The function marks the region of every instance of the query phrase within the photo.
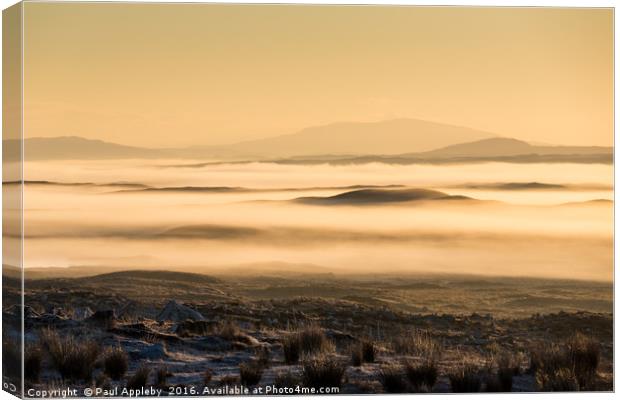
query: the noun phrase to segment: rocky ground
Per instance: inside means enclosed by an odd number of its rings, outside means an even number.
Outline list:
[[[126,388],[139,369],[149,367],[147,386],[178,394],[204,394],[203,389],[240,386],[240,366],[261,364],[258,383],[249,387],[282,386],[284,377],[294,380],[289,385],[303,387],[307,360],[326,355],[345,370],[338,381],[339,393],[377,393],[396,391],[386,380],[386,370],[395,366],[424,362],[431,347],[438,374],[436,382],[424,391],[449,392],[455,388],[451,376],[466,366],[475,366],[480,383],[476,390],[491,390],[490,378],[497,374],[499,354],[510,354],[512,391],[545,391],[532,367],[532,348],[565,346],[570,336],[579,332],[596,344],[599,353],[595,376],[586,390],[612,390],[613,329],[611,309],[606,312],[608,297],[597,284],[560,283],[548,281],[504,283],[501,293],[489,280],[428,278],[374,281],[336,279],[332,277],[255,277],[247,280],[180,273],[136,271],[77,278],[38,279],[26,281],[25,320],[27,348],[41,347],[40,375],[28,380],[26,387],[40,390],[68,386],[82,390],[87,387]],[[65,379],[46,351],[42,338],[50,330],[80,342],[92,341],[101,346],[90,377],[82,379]],[[321,349],[301,356],[299,361],[286,360],[283,345],[291,335],[310,327],[320,331],[324,339]],[[4,345],[15,341],[21,312],[20,306],[9,304],[18,288],[17,282],[5,277],[4,327],[15,327],[3,340]],[[129,369],[118,380],[107,376],[103,360],[106,349],[120,347],[127,356]],[[358,363],[351,358],[357,345],[372,342],[374,360]],[[468,300],[461,303],[462,313],[444,311],[457,298]],[[517,312],[502,304],[518,304],[522,303]],[[399,391],[415,391],[419,388],[408,385]],[[497,299],[496,311],[489,308],[493,298]],[[474,312],[476,300],[483,305],[478,312]],[[444,300],[429,303],[428,297]],[[432,293],[416,301],[416,296]],[[400,338],[412,338],[406,344]]]

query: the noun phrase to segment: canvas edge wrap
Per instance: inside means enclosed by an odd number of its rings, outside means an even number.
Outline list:
[[[24,281],[23,264],[23,93],[23,3],[21,2],[3,10],[2,50],[3,58],[2,68],[3,74],[3,118],[2,122],[3,140],[2,154],[3,158],[3,267],[2,281],[4,301],[9,297],[18,297],[9,302],[20,305],[20,319],[9,321],[3,317],[3,353],[8,345],[13,347],[17,344],[18,349],[8,349],[20,359],[8,358],[3,354],[3,391],[22,398],[24,390],[23,384],[24,370],[24,299],[23,285]],[[5,344],[7,323],[19,325],[16,330],[22,334]],[[7,290],[8,285],[19,287],[17,292]]]

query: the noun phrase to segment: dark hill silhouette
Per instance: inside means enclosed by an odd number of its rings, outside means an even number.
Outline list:
[[[63,137],[43,138],[29,138],[24,140],[24,153],[27,160],[31,161],[35,160],[86,159],[119,159],[142,158],[156,158],[165,156],[165,151],[160,150],[129,146],[106,142],[99,140],[94,140],[73,136],[67,136]],[[6,161],[16,161],[18,156],[19,141],[14,139],[3,141],[3,146],[11,150],[3,152]]]
[[[427,152],[411,154],[403,154],[403,156],[412,156],[425,158],[468,157],[503,157],[535,154],[542,155],[573,155],[600,154],[610,152],[611,149],[607,147],[589,146],[535,146],[523,141],[511,138],[490,138],[471,142],[456,144]]]
[[[304,197],[293,200],[296,202],[305,204],[322,205],[366,205],[388,203],[396,203],[417,201],[440,200],[472,200],[464,196],[451,196],[445,193],[439,191],[423,189],[382,190],[378,189],[364,189],[347,192],[332,196],[326,197]]]
[[[535,163],[552,163],[561,162],[584,163],[601,163],[608,164],[613,162],[613,148],[596,146],[536,146],[520,140],[509,138],[490,138],[471,142],[456,144],[425,152],[407,153],[392,155],[370,155],[350,157],[338,157],[334,155],[310,157],[296,157],[271,161],[280,164],[323,164],[342,165],[371,163],[375,162],[400,165],[417,164],[438,164],[484,162]]]
[[[466,184],[459,187],[470,189],[481,189],[504,190],[547,190],[566,189],[567,187],[566,185],[556,184],[551,184],[536,182],[510,182],[506,183],[477,184]]]
[[[211,284],[218,283],[221,281],[214,277],[208,275],[193,273],[162,270],[130,270],[126,271],[122,271],[106,273],[85,278],[90,282],[113,281],[122,281],[139,279],[142,280],[152,280],[162,282],[174,282],[198,284]]]

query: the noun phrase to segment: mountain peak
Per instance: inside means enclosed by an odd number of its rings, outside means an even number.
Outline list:
[[[527,154],[535,148],[527,142],[512,138],[507,138],[497,137],[495,138],[488,138],[470,142],[455,144],[444,147],[428,152],[422,153],[426,156],[457,157],[470,157],[485,156],[491,154],[494,156],[510,156]]]
[[[269,157],[285,157],[324,154],[357,155],[366,154],[400,154],[404,151],[415,152],[427,151],[452,144],[494,137],[496,134],[470,128],[416,119],[401,118],[374,122],[338,122],[305,128],[295,133],[268,138],[239,143],[226,147],[238,154],[259,154]]]

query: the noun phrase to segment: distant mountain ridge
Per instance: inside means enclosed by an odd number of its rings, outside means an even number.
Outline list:
[[[276,157],[304,156],[322,154],[355,155],[366,154],[398,154],[404,151],[428,151],[451,144],[493,137],[498,136],[493,133],[470,128],[415,119],[395,119],[385,121],[365,123],[351,122],[339,122],[325,125],[306,128],[296,133],[269,138],[238,143],[226,147],[239,154],[250,153]]]
[[[560,154],[565,155],[603,154],[611,151],[612,148],[596,146],[543,146],[533,145],[523,141],[511,138],[489,138],[471,142],[455,144],[431,151],[427,152],[410,154],[420,157],[429,157],[433,158],[440,157],[503,157],[533,154],[558,155]]]
[[[308,128],[293,134],[220,146],[194,146],[182,148],[149,148],[130,146],[72,136],[48,138],[29,138],[24,140],[24,153],[27,161],[46,160],[79,160],[144,159],[214,159],[252,161],[269,161],[281,163],[304,164],[328,163],[337,164],[379,162],[402,164],[421,162],[460,160],[465,161],[492,159],[511,162],[555,162],[576,160],[576,162],[610,162],[613,158],[613,148],[592,146],[538,146],[516,139],[499,137],[491,133],[464,127],[411,119],[400,119],[371,123],[354,123],[344,122]],[[5,161],[17,161],[20,153],[20,142],[16,140],[3,140],[3,155]],[[509,157],[520,157],[513,161]]]
[[[613,148],[597,146],[536,146],[523,141],[511,138],[489,138],[472,142],[460,143],[425,152],[416,152],[391,155],[367,155],[351,157],[334,156],[294,157],[287,159],[275,160],[274,162],[284,164],[324,164],[341,165],[362,164],[374,162],[399,165],[418,164],[439,164],[483,162],[536,163],[534,162],[547,163],[567,162],[576,163],[599,163],[608,164],[613,163]]]
[[[396,119],[369,123],[341,122],[302,129],[296,133],[220,146],[193,146],[181,148],[146,148],[123,145],[73,136],[46,138],[29,138],[24,141],[24,153],[27,160],[78,159],[166,158],[189,158],[260,159],[276,157],[306,156],[321,154],[353,155],[368,154],[394,154],[406,151],[426,151],[456,143],[498,136],[492,133],[470,128],[415,119]],[[5,159],[16,159],[20,145],[19,140],[6,140],[3,142]]]

